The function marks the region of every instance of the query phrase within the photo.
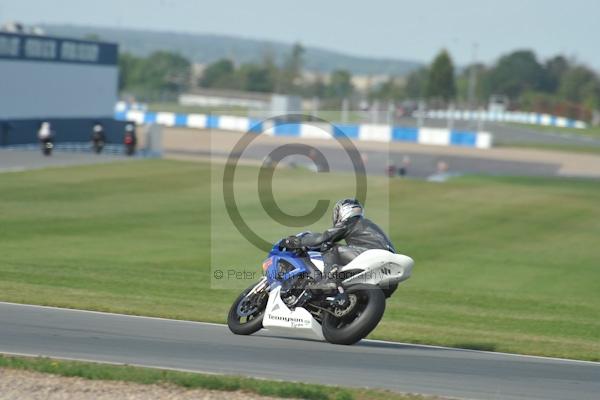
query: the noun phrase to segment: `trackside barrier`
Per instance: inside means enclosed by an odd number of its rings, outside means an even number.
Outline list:
[[[196,114],[182,114],[163,112],[147,112],[139,110],[116,111],[115,119],[123,121],[133,121],[137,124],[156,124],[172,127],[184,127],[260,133],[267,135],[278,136],[331,139],[336,133],[328,124],[304,124],[297,122],[280,122],[274,125],[272,121],[268,121],[263,124],[260,120],[244,117]],[[384,125],[380,124],[335,124],[336,128],[350,139],[358,140],[388,142],[409,142],[430,145],[471,147],[484,149],[492,146],[493,139],[491,133],[431,128],[422,128]]]
[[[480,111],[458,110],[430,110],[423,113],[425,118],[434,119],[474,121],[497,122],[509,122],[536,125],[580,129],[584,129],[588,126],[585,122],[547,114],[532,113],[512,111],[500,112]],[[415,111],[413,117],[418,118],[421,116],[420,111]]]

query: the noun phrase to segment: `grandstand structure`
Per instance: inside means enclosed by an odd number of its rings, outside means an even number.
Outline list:
[[[42,122],[47,121],[51,123],[56,142],[77,142],[89,140],[92,125],[99,122],[104,125],[108,141],[120,142],[124,123],[113,118],[115,104],[118,94],[118,48],[116,44],[75,39],[54,37],[16,32],[0,32],[0,129],[0,146],[32,143],[36,142],[38,128]]]

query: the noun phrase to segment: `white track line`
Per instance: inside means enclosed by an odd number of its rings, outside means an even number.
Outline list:
[[[469,349],[463,349],[461,348],[409,343],[369,339],[362,340],[371,343],[379,343],[395,345],[399,345],[416,348],[425,348],[446,350],[455,351],[462,351],[482,354],[495,355],[500,355],[536,359],[588,364],[600,366],[600,362],[562,358],[521,354]],[[175,323],[181,323],[201,325],[216,326],[224,328],[226,324],[203,322],[186,320],[172,319],[157,317],[122,314],[117,313],[67,308],[51,306],[46,306],[6,302],[0,301],[0,304],[33,308],[48,309],[71,312],[84,313],[122,317],[163,321]],[[90,360],[79,360],[82,361],[88,361],[95,362]],[[134,365],[132,364],[122,364],[125,365]]]
[[[72,312],[83,313],[112,316],[132,318],[164,321],[171,322],[205,325],[224,327],[227,326],[224,324],[203,322],[179,319],[172,319],[159,317],[145,316],[108,312],[88,310],[61,307],[26,304],[8,302],[4,302],[0,301],[0,305],[4,304],[14,306],[20,306],[32,308],[49,309]]]
[[[464,352],[470,352],[482,354],[499,355],[517,357],[534,359],[575,363],[580,363],[596,365],[600,366],[600,362],[572,359],[553,357],[522,354],[490,351],[452,347],[448,347],[432,345],[418,344],[388,341],[369,339],[364,339],[364,341],[368,342],[390,344],[403,345],[412,347],[459,351]]]

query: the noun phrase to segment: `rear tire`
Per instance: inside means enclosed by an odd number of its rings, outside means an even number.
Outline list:
[[[385,311],[385,296],[381,289],[374,285],[360,284],[349,286],[346,290],[347,295],[357,295],[357,303],[348,315],[339,318],[329,313],[325,313],[322,323],[323,335],[327,341],[334,344],[349,345],[356,343],[365,337],[378,325]]]
[[[234,302],[229,311],[228,316],[228,326],[232,333],[239,335],[250,335],[260,330],[263,326],[262,322],[266,305],[266,300],[259,308],[255,314],[251,315],[252,316],[243,323],[241,319],[245,317],[240,317],[237,310],[240,303],[244,300],[246,296],[256,285],[255,284],[243,291]]]

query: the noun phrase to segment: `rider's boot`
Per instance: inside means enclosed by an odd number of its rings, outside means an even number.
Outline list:
[[[347,294],[345,292],[342,286],[341,285],[337,287],[337,291],[336,295],[332,297],[328,297],[327,300],[332,302],[332,304],[336,307],[342,308],[347,306],[349,302],[349,298]]]
[[[322,291],[326,293],[332,293],[338,291],[338,288],[341,288],[341,283],[339,275],[337,272],[339,266],[334,265],[328,275],[317,282],[310,284],[307,288],[313,291]]]

